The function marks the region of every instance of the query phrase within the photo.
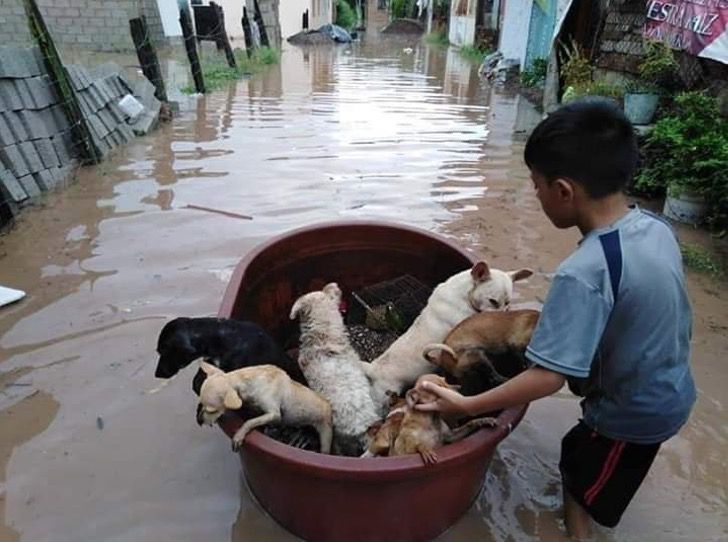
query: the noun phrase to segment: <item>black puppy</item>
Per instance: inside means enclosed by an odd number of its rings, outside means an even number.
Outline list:
[[[289,358],[269,335],[255,323],[230,319],[214,318],[176,318],[165,325],[159,336],[157,350],[160,356],[155,373],[156,378],[169,378],[198,358],[204,358],[224,371],[228,372],[244,367],[262,364],[273,364],[283,369],[295,381],[306,384],[306,381],[297,363]],[[206,375],[200,368],[193,380],[193,389],[198,396]]]

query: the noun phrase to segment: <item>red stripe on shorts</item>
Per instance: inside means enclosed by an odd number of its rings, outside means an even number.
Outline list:
[[[585,492],[584,499],[586,504],[590,506],[598,494],[603,488],[613,473],[615,469],[626,443],[624,442],[615,442],[612,446],[602,470],[596,482]]]

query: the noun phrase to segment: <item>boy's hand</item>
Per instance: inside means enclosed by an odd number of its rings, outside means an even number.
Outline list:
[[[421,404],[416,404],[414,408],[419,411],[430,412],[439,412],[445,415],[461,417],[470,415],[468,408],[468,398],[455,391],[427,382],[421,383],[421,388],[437,396],[437,399],[433,402]]]

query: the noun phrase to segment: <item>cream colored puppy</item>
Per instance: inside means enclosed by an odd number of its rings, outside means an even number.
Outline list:
[[[364,369],[372,385],[372,396],[381,413],[387,407],[387,391],[398,393],[415,383],[419,376],[436,371],[436,366],[423,359],[422,352],[430,343],[441,343],[452,329],[463,320],[481,311],[505,309],[509,306],[513,292],[513,282],[530,277],[534,273],[529,269],[506,272],[489,268],[486,262],[480,261],[469,270],[455,274],[435,288],[426,306],[408,330],[391,345],[387,351],[369,364],[363,363]]]
[[[332,411],[329,402],[312,390],[294,381],[281,369],[272,365],[263,365],[243,368],[227,373],[208,363],[201,361],[200,366],[207,376],[200,389],[200,406],[197,423],[211,425],[227,410],[236,410],[241,408],[244,401],[263,411],[262,415],[246,420],[233,437],[233,450],[237,451],[249,432],[256,428],[267,424],[278,423],[291,426],[312,425],[319,435],[322,453],[330,453],[332,437]]]

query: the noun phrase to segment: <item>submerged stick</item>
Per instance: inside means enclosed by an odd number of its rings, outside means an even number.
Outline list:
[[[186,204],[185,208],[196,210],[205,211],[213,213],[219,214],[230,217],[235,218],[247,220],[253,220],[253,217],[228,211],[220,210],[201,206],[190,204]]]

